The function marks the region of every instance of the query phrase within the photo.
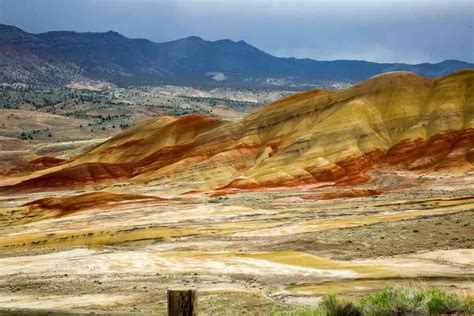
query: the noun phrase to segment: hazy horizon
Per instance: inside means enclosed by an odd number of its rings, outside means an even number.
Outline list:
[[[194,35],[212,41],[221,39],[242,40],[270,54],[280,57],[312,58],[318,60],[330,60],[343,59],[416,64],[426,62],[435,63],[451,59],[474,62],[474,36],[472,26],[474,18],[474,4],[470,1],[332,1],[294,1],[244,0],[212,1],[108,0],[41,0],[0,0],[0,23],[14,25],[28,32],[35,33],[62,30],[85,32],[104,32],[112,30],[131,38],[142,38],[157,42],[164,42]]]

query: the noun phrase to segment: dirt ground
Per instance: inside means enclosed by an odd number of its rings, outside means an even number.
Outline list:
[[[337,229],[313,233],[307,233],[293,236],[283,241],[276,240],[270,248],[272,250],[287,250],[304,251],[308,253],[321,255],[332,259],[349,260],[385,256],[403,255],[423,251],[439,249],[447,250],[452,249],[470,249],[474,243],[473,225],[474,221],[474,210],[459,213],[440,215],[423,219],[411,219],[394,222],[373,224],[343,229]]]
[[[470,174],[427,176],[407,173],[382,175],[363,187],[384,191],[380,195],[348,199],[318,200],[307,197],[351,188],[284,188],[261,192],[242,192],[217,199],[204,194],[173,196],[168,188],[141,188],[125,186],[108,190],[167,197],[166,200],[151,200],[99,205],[58,218],[53,211],[29,210],[24,204],[50,195],[44,193],[0,197],[0,314],[15,312],[47,313],[120,313],[128,315],[166,314],[166,289],[176,287],[198,288],[201,315],[267,315],[276,307],[303,306],[315,304],[323,294],[336,293],[351,297],[370,292],[391,284],[425,287],[434,285],[470,295],[474,295],[473,264],[474,176]],[[84,192],[56,192],[55,196],[80,194]]]

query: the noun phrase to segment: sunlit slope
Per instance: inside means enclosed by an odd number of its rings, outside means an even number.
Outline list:
[[[194,115],[176,118],[164,117],[144,122],[127,130],[92,150],[56,167],[40,171],[4,190],[43,190],[109,181],[122,181],[164,183],[201,183],[200,189],[204,190],[227,186],[241,188],[295,185],[322,182],[353,183],[367,180],[366,171],[377,166],[406,169],[465,171],[472,169],[474,130],[474,70],[466,70],[438,79],[430,79],[406,72],[388,73],[374,77],[356,86],[338,91],[315,90],[297,94],[275,102],[239,121],[223,121],[201,115]]]
[[[298,98],[270,106],[269,108],[245,119],[249,126],[257,126],[260,138],[265,142],[279,143],[279,149],[272,158],[267,159],[245,173],[245,178],[234,182],[233,186],[268,185],[283,183],[296,184],[300,182],[333,181],[355,176],[374,165],[388,162],[406,168],[434,167],[443,160],[453,147],[463,147],[462,153],[454,166],[461,169],[469,167],[465,158],[472,146],[472,136],[474,99],[472,99],[474,78],[473,71],[466,71],[437,80],[431,80],[408,73],[396,73],[377,76],[357,86],[338,92]]]

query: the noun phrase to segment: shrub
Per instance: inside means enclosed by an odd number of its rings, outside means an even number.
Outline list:
[[[324,297],[320,304],[321,308],[325,311],[327,316],[358,316],[362,315],[359,307],[350,301],[343,299],[338,298],[336,295],[332,294],[333,295],[328,295]]]
[[[299,308],[284,310],[274,310],[272,313],[273,316],[361,316],[362,314],[358,306],[348,300],[339,298],[335,295],[328,295],[324,296],[321,302],[318,307],[314,308]]]
[[[209,199],[208,202],[209,203],[218,203],[228,200],[228,197],[216,197],[218,198]]]
[[[406,288],[398,287],[386,287],[383,291],[366,296],[361,299],[361,306],[363,315],[372,316],[410,315],[424,315],[428,312],[426,304],[420,296],[416,295],[415,291]]]
[[[427,307],[430,313],[448,314],[459,313],[463,313],[470,314],[474,313],[474,301],[462,297],[453,293],[449,293],[442,290],[438,288],[430,288],[426,290],[419,293],[418,296],[420,296],[422,300],[426,301]]]
[[[339,298],[335,295],[329,295],[325,296],[317,307],[312,309],[296,309],[273,311],[271,315],[286,316],[384,316],[420,315],[441,314],[474,314],[474,301],[456,294],[447,292],[438,288],[431,288],[421,291],[400,287],[387,287],[382,291],[368,295],[361,298],[358,304],[344,299]]]

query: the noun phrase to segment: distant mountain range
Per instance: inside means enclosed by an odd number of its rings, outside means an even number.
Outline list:
[[[119,85],[135,85],[160,83],[235,86],[309,86],[361,81],[380,73],[394,71],[410,71],[428,77],[440,77],[464,68],[474,68],[474,64],[453,60],[448,60],[435,64],[426,63],[413,65],[397,63],[379,63],[352,60],[318,61],[310,59],[282,58],[275,57],[256,48],[243,41],[222,40],[209,41],[193,36],[165,43],[157,43],[143,39],[130,39],[116,32],[94,33],[80,33],[68,31],[58,31],[35,34],[28,33],[14,26],[0,25],[0,82],[17,82],[57,84],[64,84],[74,80],[92,79],[109,81]]]

